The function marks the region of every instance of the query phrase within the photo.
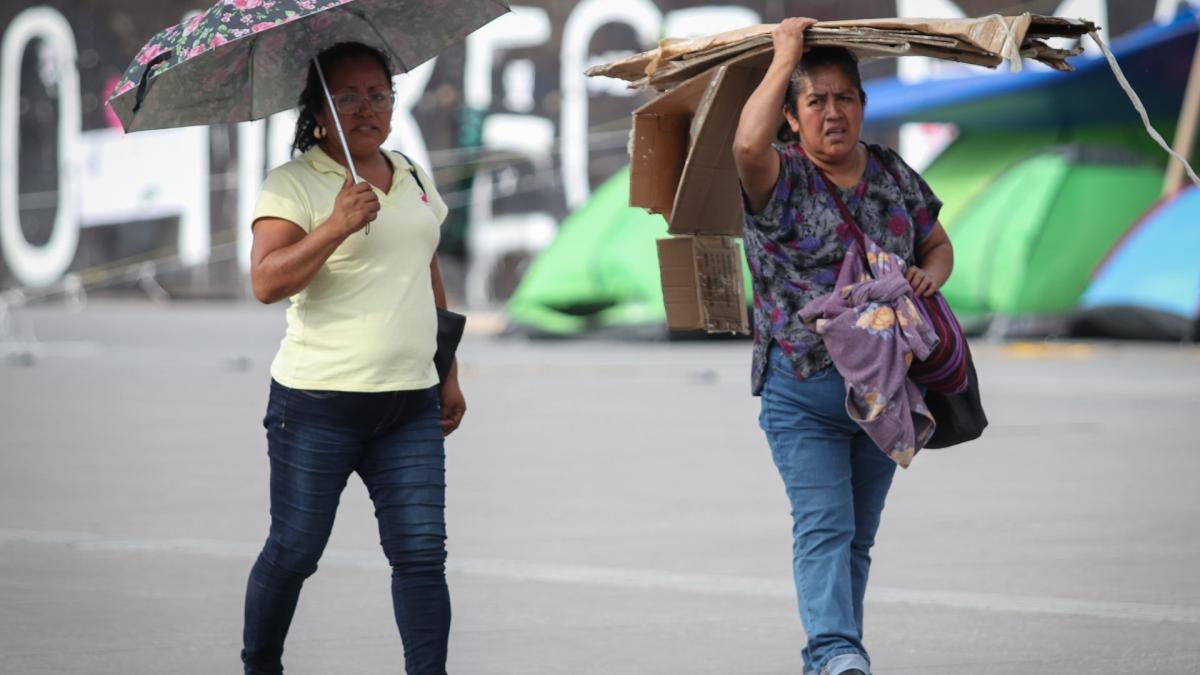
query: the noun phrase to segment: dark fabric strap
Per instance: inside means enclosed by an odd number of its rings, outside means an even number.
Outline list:
[[[822,179],[828,192],[836,205],[845,223],[859,244],[861,253],[865,258],[867,250],[866,236],[851,213],[840,194],[840,190],[823,169],[814,162],[810,161]],[[894,172],[883,161],[881,157],[867,145],[867,164],[864,168],[864,179],[870,161],[873,157],[885,171],[890,174],[900,188],[899,176]],[[800,147],[800,152],[807,156],[804,150]]]
[[[814,163],[813,165],[826,185],[826,189],[835,203],[846,225],[860,246],[860,254],[865,258],[867,250],[866,237],[841,197],[839,189],[823,170]]]
[[[931,296],[918,296],[916,305],[933,328],[939,339],[939,345],[923,360],[914,360],[908,372],[912,378],[932,391],[944,394],[960,394],[969,387],[968,362],[969,349],[956,318],[940,292],[936,292]],[[867,254],[867,238],[844,202],[836,185],[820,167],[813,163],[822,179],[844,222],[860,246],[860,252],[866,269],[871,270]],[[899,187],[899,176],[868,146],[868,163],[872,157],[893,177]]]
[[[414,179],[422,194],[428,194],[419,176],[419,174],[413,161],[405,154],[395,149],[394,152],[402,157],[408,163],[409,171]]]

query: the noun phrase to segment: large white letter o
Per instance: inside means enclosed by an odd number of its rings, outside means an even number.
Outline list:
[[[81,98],[74,37],[69,22],[57,11],[48,7],[29,8],[17,15],[6,31],[0,44],[0,246],[5,262],[20,284],[31,286],[46,285],[58,280],[68,269],[75,255],[79,239],[78,196],[79,178],[75,155],[79,148],[81,128]],[[53,228],[49,241],[41,246],[31,245],[25,238],[21,228],[18,200],[19,112],[22,58],[28,42],[39,38],[45,42],[49,51],[58,59],[59,80],[56,84],[59,103],[58,128],[58,175],[57,206]]]

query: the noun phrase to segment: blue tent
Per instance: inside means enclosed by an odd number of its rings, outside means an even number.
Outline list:
[[[915,85],[890,78],[867,82],[868,103],[865,124],[876,127],[891,127],[910,122],[944,122],[956,124],[963,132],[1047,129],[1140,123],[1138,116],[1102,55],[1073,57],[1074,73],[1029,68],[1018,73],[989,73],[978,76],[925,81]],[[1174,120],[1179,112],[1200,27],[1200,15],[1185,5],[1169,24],[1150,23],[1118,38],[1110,46],[1136,92],[1142,98],[1152,119]]]
[[[1190,186],[1161,202],[1134,225],[1100,266],[1081,302],[1082,310],[1073,322],[1075,334],[1130,338],[1180,340],[1194,334],[1200,308],[1200,225],[1200,188]]]

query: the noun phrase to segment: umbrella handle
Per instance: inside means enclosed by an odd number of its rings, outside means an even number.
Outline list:
[[[168,59],[173,55],[173,51],[169,50],[158,55],[148,62],[145,66],[137,89],[135,103],[132,109],[132,113],[137,113],[141,108],[148,91],[150,81],[149,78],[151,71],[157,66]]]
[[[353,181],[356,185],[362,181],[356,170],[342,126],[322,69],[318,59],[314,57],[313,62],[320,80],[324,94],[333,118],[335,127]],[[364,230],[364,234],[369,234],[369,223]]]

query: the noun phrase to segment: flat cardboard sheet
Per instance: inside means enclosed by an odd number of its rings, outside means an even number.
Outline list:
[[[814,46],[841,46],[852,50],[862,58],[894,56],[923,56],[993,67],[1022,56],[1035,59],[1061,70],[1071,69],[1066,59],[1078,51],[1052,48],[1043,39],[1051,37],[1079,37],[1097,27],[1087,20],[1024,14],[1016,16],[993,15],[975,19],[935,19],[905,18],[820,22],[806,32],[807,44]],[[690,40],[664,38],[658,48],[587,70],[589,75],[613,77],[630,82],[632,87],[665,90],[705,69],[713,67],[754,49],[771,47],[771,32],[776,25],[764,24]]]
[[[658,240],[659,262],[669,329],[678,331],[703,330],[712,333],[733,333],[748,334],[749,326],[742,270],[742,250],[737,241],[730,237],[693,236]]]
[[[642,106],[634,112],[631,151],[630,204],[664,215],[669,223],[688,154],[691,148],[692,122],[699,109],[704,93],[717,71],[709,71]]]
[[[662,214],[668,223],[668,232],[677,235],[700,235],[741,236],[740,188],[732,154],[732,144],[742,107],[752,91],[758,86],[769,63],[770,54],[758,50],[698,75],[635,111],[633,129],[630,204]]]

